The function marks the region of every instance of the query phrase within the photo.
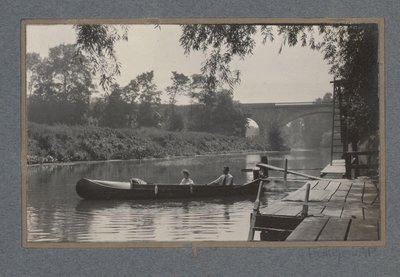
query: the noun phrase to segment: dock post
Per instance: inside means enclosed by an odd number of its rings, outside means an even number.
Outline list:
[[[287,177],[288,165],[288,159],[285,159],[284,175],[284,181],[287,181]]]
[[[308,182],[306,187],[306,191],[304,203],[303,208],[301,215],[304,217],[308,216],[308,206],[310,190],[310,183]]]
[[[263,181],[261,180],[259,184],[258,192],[257,195],[255,203],[254,201],[253,212],[251,213],[250,224],[250,225],[248,237],[248,241],[252,241],[254,238],[256,220],[256,216],[259,214],[260,198],[261,192],[263,185]]]
[[[268,168],[263,168],[262,170],[263,176],[264,178],[268,178],[269,177],[269,173]],[[268,164],[268,157],[266,156],[262,156],[261,159],[261,163]]]

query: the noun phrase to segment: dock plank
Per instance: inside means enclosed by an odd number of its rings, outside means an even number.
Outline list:
[[[347,195],[346,200],[346,202],[358,203],[362,203],[362,192],[351,192]]]
[[[314,189],[312,190],[325,190],[325,188],[329,185],[330,181],[328,180],[320,180],[316,186],[312,188]]]
[[[349,191],[351,187],[352,183],[352,181],[350,180],[345,180],[341,181],[341,183],[338,189],[339,190]]]
[[[362,219],[364,218],[363,209],[362,207],[355,207],[350,205],[346,205],[345,207],[344,205],[343,211],[341,215],[341,218],[349,218],[358,219]]]
[[[343,207],[326,206],[322,211],[321,213],[327,216],[336,217],[340,217],[342,213],[343,209]]]
[[[380,217],[380,212],[379,208],[374,208],[370,207],[372,208],[364,208],[363,213],[364,211],[364,219],[369,220],[369,219],[373,219],[378,220]]]
[[[296,216],[300,214],[302,212],[303,206],[301,205],[296,205],[294,206],[288,206],[274,213],[276,215]]]
[[[337,190],[332,196],[330,199],[330,202],[345,202],[346,197],[347,195],[347,191],[341,190]]]
[[[330,218],[328,222],[318,238],[318,241],[341,241],[345,240],[347,229],[350,223],[350,219]]]
[[[352,220],[347,238],[348,241],[366,241],[377,240],[379,239],[378,228],[378,221],[376,220],[373,219],[369,220]]]
[[[308,209],[308,215],[322,215],[321,213],[324,207],[322,206],[309,206]]]
[[[331,191],[319,190],[310,190],[309,199],[310,202],[319,202],[323,201],[331,196],[332,192]],[[305,198],[306,191],[296,191],[292,193],[291,193],[281,200],[285,201],[302,202],[306,199]]]
[[[379,195],[375,192],[376,193],[371,193],[367,192],[369,193],[364,193],[363,197],[362,202],[369,205],[372,204],[377,197]]]
[[[340,185],[340,182],[338,181],[331,181],[327,187],[326,186],[325,190],[336,191]]]
[[[309,201],[312,202],[321,202],[325,200],[326,199],[331,196],[332,192],[323,190],[311,190],[310,192]]]
[[[377,190],[377,189],[375,185],[371,182],[365,182],[365,191],[372,192],[378,191]]]
[[[342,175],[345,174],[346,170],[345,169],[345,161],[343,160],[334,160],[333,159],[332,164],[328,164],[323,170],[322,168],[321,174],[338,174]]]
[[[306,192],[305,190],[299,190],[291,192],[281,200],[285,201],[303,201],[305,200],[305,196]]]
[[[298,189],[299,190],[306,190],[307,186],[307,184],[310,184],[310,189],[311,189],[317,185],[318,183],[318,181],[310,181],[306,182],[303,186]]]
[[[327,217],[308,217],[303,220],[287,238],[286,240],[289,241],[313,241],[317,240],[319,234],[324,227],[327,222],[329,218]]]

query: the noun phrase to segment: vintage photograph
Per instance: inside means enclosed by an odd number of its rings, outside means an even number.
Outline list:
[[[295,242],[306,242],[310,245],[327,242],[350,243],[355,242],[376,243],[382,241],[384,224],[384,150],[382,22],[375,20],[278,21],[270,20],[165,20],[156,21],[56,20],[49,21],[27,20],[22,22],[21,42],[23,146],[22,223],[24,245],[31,246],[53,243],[218,242],[245,242],[249,244],[277,241],[285,245]]]

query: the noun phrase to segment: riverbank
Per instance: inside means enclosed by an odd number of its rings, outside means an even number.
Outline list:
[[[266,151],[271,150],[267,141],[260,138],[245,138],[196,132],[171,132],[152,128],[130,129],[115,129],[91,126],[74,126],[58,125],[50,126],[28,122],[28,164],[33,164],[86,161],[123,160],[151,158],[161,158],[175,156],[189,156],[219,153],[235,153],[249,151]]]

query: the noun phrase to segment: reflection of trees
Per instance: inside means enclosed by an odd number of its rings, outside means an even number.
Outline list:
[[[89,218],[85,227],[86,228],[83,234],[88,234],[91,238],[92,241],[125,241],[145,239],[154,239],[156,226],[154,220],[156,216],[155,212],[149,213],[147,208],[145,208],[148,202],[140,203],[134,206],[125,201],[95,201],[81,200],[76,208],[77,213]]]

